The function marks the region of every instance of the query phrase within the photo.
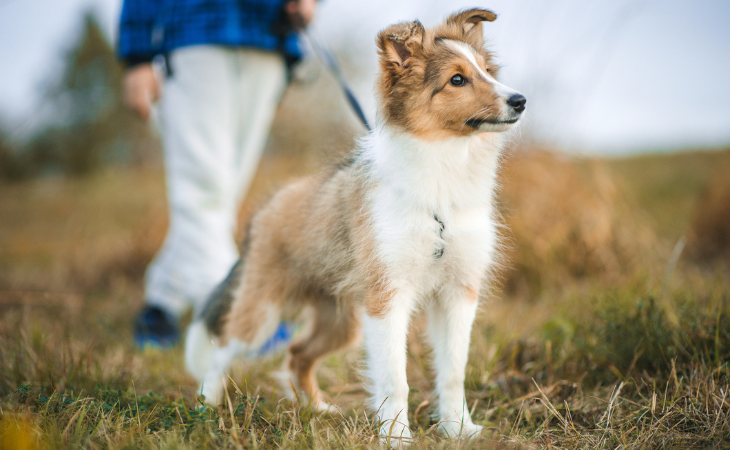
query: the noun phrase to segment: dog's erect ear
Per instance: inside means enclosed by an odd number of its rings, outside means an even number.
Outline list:
[[[423,46],[424,28],[422,24],[418,21],[407,22],[394,25],[380,32],[377,39],[381,65],[384,71],[393,72],[393,74],[398,74],[408,66],[408,60],[420,52]]]
[[[482,21],[493,22],[498,17],[495,13],[489,10],[476,8],[462,11],[454,14],[449,17],[445,23],[456,26],[464,33],[464,37],[473,41],[478,47],[482,47],[484,44],[482,30]]]

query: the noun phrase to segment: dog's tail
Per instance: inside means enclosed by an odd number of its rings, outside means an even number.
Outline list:
[[[222,332],[224,316],[229,312],[234,297],[233,292],[240,282],[242,271],[243,261],[239,259],[227,276],[213,291],[202,308],[196,315],[187,332],[185,354],[186,365],[189,371],[200,381],[204,378],[208,370],[211,358],[218,345],[216,340]]]

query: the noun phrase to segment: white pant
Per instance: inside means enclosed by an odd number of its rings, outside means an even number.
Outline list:
[[[173,75],[166,80],[161,102],[164,148],[170,216],[170,224],[164,244],[146,272],[146,300],[149,305],[157,306],[179,317],[186,309],[201,304],[216,284],[223,279],[238,256],[238,248],[234,241],[238,205],[248,188],[259,161],[280,96],[286,83],[286,67],[280,55],[257,50],[211,46],[192,46],[176,50],[169,56]]]

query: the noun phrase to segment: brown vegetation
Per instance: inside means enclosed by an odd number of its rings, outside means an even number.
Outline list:
[[[688,246],[692,256],[701,261],[711,261],[721,259],[730,262],[730,164],[723,164],[715,169],[715,173],[696,208],[692,222]]]
[[[691,259],[680,259],[672,284],[666,284],[665,271],[676,233],[655,231],[662,219],[652,208],[651,188],[686,174],[682,154],[673,169],[668,160],[652,184],[625,169],[651,159],[608,161],[572,159],[545,151],[519,150],[508,157],[503,175],[502,210],[509,242],[505,273],[507,291],[494,290],[483,300],[483,312],[475,326],[467,376],[467,397],[476,421],[492,430],[476,447],[639,448],[661,441],[666,446],[727,446],[730,408],[726,394],[730,389],[730,294],[727,273],[697,268]],[[0,391],[0,439],[27,439],[48,447],[232,447],[243,446],[374,448],[373,424],[364,411],[365,392],[359,376],[357,352],[325,359],[317,380],[330,400],[343,408],[342,415],[319,417],[279,400],[268,373],[281,365],[280,359],[258,361],[234,370],[230,408],[195,410],[195,381],[183,371],[182,352],[138,352],[131,343],[130,323],[141,301],[142,272],[163,239],[165,226],[164,187],[159,169],[109,170],[80,180],[44,179],[2,185],[5,201],[0,204]],[[409,338],[409,374],[412,391],[411,409],[417,449],[448,446],[432,430],[429,355],[419,328]],[[280,152],[265,157],[241,217],[274,188],[315,166],[312,154]],[[674,198],[688,204],[700,202],[701,188]],[[709,215],[725,203],[696,207]],[[675,216],[675,223],[690,225],[691,217]],[[710,155],[704,155],[707,167],[717,165]]]
[[[563,285],[573,280],[591,278],[612,281],[629,277],[640,265],[653,262],[661,253],[656,234],[630,203],[608,164],[597,160],[576,160],[550,151],[531,149],[520,149],[508,156],[503,173],[503,214],[506,227],[505,234],[508,238],[506,270],[508,292],[525,297],[533,297],[544,288]]]

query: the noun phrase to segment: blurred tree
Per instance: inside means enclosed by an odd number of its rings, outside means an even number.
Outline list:
[[[106,164],[134,164],[150,160],[160,155],[159,140],[151,131],[149,127],[134,116],[124,106],[121,99],[123,70],[94,16],[88,12],[84,19],[83,32],[67,54],[65,67],[60,78],[51,84],[47,94],[46,125],[38,130],[22,149],[0,150],[0,162],[3,166],[0,175],[8,180],[50,173],[62,173],[68,175],[85,175]]]
[[[19,162],[19,159],[15,151],[8,138],[4,127],[0,127],[0,179],[16,180],[24,177],[23,168]]]

